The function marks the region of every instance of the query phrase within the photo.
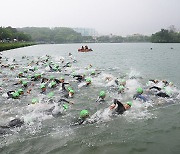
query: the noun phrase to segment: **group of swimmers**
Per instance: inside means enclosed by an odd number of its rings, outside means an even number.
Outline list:
[[[4,97],[9,100],[20,100],[24,97],[41,94],[45,101],[47,98],[47,103],[51,104],[47,111],[55,117],[61,116],[65,110],[66,112],[69,106],[74,104],[73,99],[76,92],[75,89],[70,82],[77,82],[79,88],[86,87],[88,88],[92,83],[92,78],[98,77],[98,75],[102,73],[94,70],[88,75],[85,73],[77,73],[71,69],[70,71],[67,69],[72,67],[73,63],[78,62],[72,58],[72,54],[68,54],[71,56],[70,60],[65,63],[63,58],[57,62],[53,61],[51,56],[47,55],[44,57],[40,57],[36,60],[31,61],[29,57],[23,56],[22,58],[29,62],[25,65],[17,63],[16,59],[13,59],[13,63],[9,64],[7,58],[3,57],[0,58],[1,70],[0,74],[2,81],[7,84],[4,88],[2,82],[0,86],[0,91]],[[143,87],[137,87],[136,92],[133,97],[124,103],[120,100],[115,98],[111,100],[114,102],[111,106],[107,105],[113,116],[114,115],[122,114],[131,108],[133,104],[133,100],[139,100],[143,102],[149,101],[149,98],[144,94],[144,89],[149,95],[153,95],[159,97],[168,98],[172,96],[172,92],[171,87],[174,87],[172,82],[153,80],[149,80],[147,86]],[[113,79],[110,77],[106,77],[104,81],[108,82],[114,80],[116,91],[118,94],[123,96],[128,90],[127,81],[123,78],[117,79],[119,78]],[[15,127],[20,127],[24,124],[24,120],[19,118],[15,118],[7,124],[0,127],[0,134],[4,134],[8,130]],[[88,109],[81,109],[77,121],[73,122],[72,125],[80,125],[86,122],[89,117],[90,119],[90,113]],[[105,90],[101,90],[98,97],[95,101],[100,103],[105,102],[107,93]],[[32,101],[27,103],[31,105],[37,104],[40,102],[38,97],[32,99]],[[13,75],[9,72],[16,72],[19,71],[14,79],[18,81],[11,80],[7,77]],[[47,74],[53,74],[55,73],[62,76],[56,78],[56,77],[52,75],[48,76]],[[64,80],[66,80],[64,76],[68,76],[70,83]],[[86,69],[91,69],[93,65],[90,64]],[[14,83],[9,86],[10,81]],[[60,92],[56,90],[59,88]],[[40,73],[39,70],[42,72],[44,73]],[[2,71],[6,70],[7,72]],[[54,94],[57,93],[57,95]]]

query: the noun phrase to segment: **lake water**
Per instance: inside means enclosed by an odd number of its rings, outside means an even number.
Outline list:
[[[20,100],[8,100],[3,97],[0,98],[1,106],[0,114],[1,124],[8,121],[10,117],[18,116],[27,119],[33,119],[30,124],[24,126],[12,131],[15,132],[11,135],[0,136],[1,140],[0,153],[23,154],[75,154],[79,154],[83,153],[90,154],[110,154],[125,153],[130,154],[143,153],[150,154],[154,153],[173,154],[180,154],[180,100],[179,96],[171,99],[172,104],[167,100],[158,99],[153,103],[144,103],[137,101],[133,101],[133,105],[131,109],[122,115],[117,117],[109,117],[107,111],[110,104],[112,104],[112,99],[117,98],[121,99],[121,97],[111,89],[112,84],[101,80],[108,76],[121,78],[124,77],[127,81],[129,88],[135,88],[139,86],[145,87],[149,79],[167,80],[173,82],[177,92],[179,92],[180,86],[180,44],[163,44],[141,43],[122,43],[118,44],[88,44],[89,47],[93,49],[94,52],[80,53],[76,50],[85,44],[39,45],[17,49],[7,51],[2,53],[4,57],[8,57],[9,61],[15,58],[20,67],[13,72],[9,72],[7,68],[1,69],[6,75],[1,75],[1,81],[5,87],[4,92],[8,90],[14,90],[13,84],[18,73],[27,62],[22,56],[27,56],[31,59],[35,60],[39,57],[47,54],[52,56],[54,61],[58,62],[61,56],[68,60],[68,53],[72,53],[73,57],[77,60],[77,63],[73,63],[71,68],[66,71],[69,72],[84,73],[88,74],[93,70],[97,70],[101,72],[98,76],[92,77],[92,86],[79,89],[77,83],[72,82],[72,85],[75,89],[74,105],[72,105],[65,115],[55,118],[51,116],[47,115],[42,112],[31,112],[27,106],[33,97],[40,97],[38,88],[35,89],[30,96],[25,96]],[[83,109],[88,109],[92,115],[98,112],[101,118],[100,121],[93,124],[89,124],[77,126],[70,126],[71,120],[79,116],[79,111]],[[95,102],[98,96],[98,92],[103,89],[107,92],[106,102],[101,104]],[[122,101],[132,100],[131,94],[124,96]],[[64,73],[50,73],[45,71],[49,75],[53,75],[58,77]],[[10,81],[3,83],[2,79],[8,76]],[[88,70],[85,68],[92,64],[92,68]],[[64,76],[70,81],[72,78]],[[136,79],[130,79],[130,77],[136,77]],[[44,71],[42,67],[38,70]],[[39,106],[38,110],[43,107]],[[167,103],[159,103],[161,102],[169,102]]]

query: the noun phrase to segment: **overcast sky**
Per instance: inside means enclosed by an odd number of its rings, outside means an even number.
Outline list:
[[[11,26],[16,28],[20,27],[70,27],[74,28],[78,27],[93,28],[101,34],[114,34],[123,36],[137,33],[149,35],[158,31],[162,28],[167,28],[171,25],[175,25],[176,28],[180,29],[180,0],[0,0],[0,26]]]

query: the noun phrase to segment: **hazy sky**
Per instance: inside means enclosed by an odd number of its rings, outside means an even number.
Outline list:
[[[130,34],[138,33],[145,34],[150,34],[154,33],[158,31],[162,28],[167,28],[171,25],[175,25],[176,28],[180,29],[180,0],[0,0],[0,26],[25,27],[64,27],[71,27],[73,28],[78,27],[93,28],[97,30],[100,34],[110,34],[110,33],[124,36]]]

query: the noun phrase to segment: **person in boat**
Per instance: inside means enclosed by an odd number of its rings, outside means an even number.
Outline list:
[[[117,115],[122,114],[127,110],[130,109],[132,105],[132,102],[130,101],[125,104],[122,104],[119,100],[115,99],[114,98],[113,103],[110,107],[110,110],[114,110],[113,114],[119,114]]]
[[[88,50],[88,46],[86,44],[85,49],[86,50]]]
[[[84,46],[83,47],[82,45],[81,50],[84,50]]]

